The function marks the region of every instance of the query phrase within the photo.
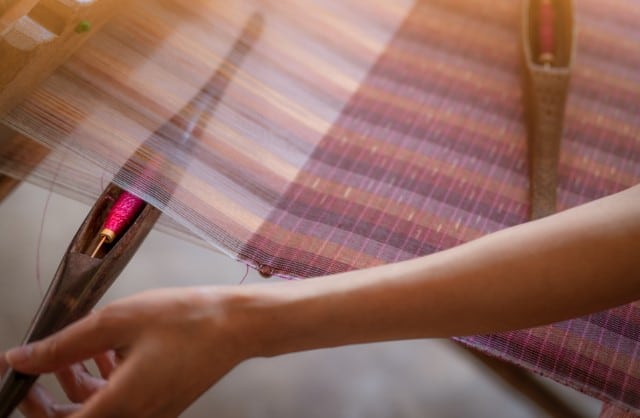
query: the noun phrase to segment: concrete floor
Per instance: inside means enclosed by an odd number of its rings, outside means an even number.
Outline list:
[[[189,418],[214,416],[218,418],[361,417],[431,417],[435,418],[456,417],[528,418],[545,416],[539,410],[505,387],[448,341],[438,340],[420,340],[326,349],[268,359],[250,360],[239,366],[194,404],[183,416]],[[49,191],[24,183],[0,205],[0,264],[3,274],[0,284],[0,351],[19,343],[42,296],[37,279],[38,273],[45,289],[72,235],[86,214],[88,207],[56,194],[51,194],[43,221]],[[105,298],[104,302],[150,288],[218,283],[238,284],[246,271],[244,266],[205,248],[154,230]],[[547,382],[590,416],[596,416],[601,403],[569,389]],[[246,282],[263,280],[251,270]],[[42,241],[37,243],[42,219],[43,227]],[[44,379],[53,388],[52,379]]]

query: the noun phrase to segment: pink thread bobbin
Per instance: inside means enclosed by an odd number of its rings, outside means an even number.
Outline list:
[[[109,212],[106,218],[101,231],[99,232],[100,241],[91,256],[94,258],[98,251],[105,242],[110,243],[126,229],[131,224],[141,211],[145,202],[141,199],[127,191],[123,191],[119,196]]]
[[[105,221],[100,235],[106,237],[106,242],[111,242],[125,230],[139,213],[144,205],[144,201],[131,193],[124,190],[117,199],[109,213]]]
[[[142,210],[145,204],[144,200],[127,191],[123,191],[118,197],[108,213],[102,228],[99,234],[100,240],[90,257],[95,257],[98,252],[104,243],[111,243],[131,225]],[[140,186],[150,182],[150,179],[155,179],[161,171],[164,159],[152,159],[147,162],[147,165],[142,172],[136,179],[134,184]]]
[[[550,65],[555,60],[555,32],[554,25],[555,15],[552,0],[540,0],[538,36],[539,46],[539,62],[546,65]]]

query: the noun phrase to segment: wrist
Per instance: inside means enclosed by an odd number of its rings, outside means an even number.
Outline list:
[[[288,283],[278,283],[247,286],[238,286],[225,289],[223,302],[226,320],[230,332],[244,358],[261,357],[269,357],[287,352],[282,347],[284,340],[291,340],[300,335],[299,330],[294,330],[297,322],[291,317],[295,314],[291,305],[295,298]]]
[[[315,339],[320,334],[312,332],[312,328],[325,321],[322,314],[323,309],[312,300],[322,296],[314,295],[305,290],[302,282],[283,282],[276,283],[242,286],[200,288],[200,297],[209,322],[207,329],[212,340],[219,340],[221,332],[233,346],[239,361],[254,357],[269,357],[290,352],[313,348],[323,344]]]
[[[408,315],[409,319],[403,315],[425,309],[424,298],[428,299],[429,292],[415,290],[416,267],[413,262],[402,266],[387,266],[307,280],[220,288],[210,292],[210,297],[219,302],[227,331],[237,344],[243,359],[254,357],[269,357],[299,351],[351,344],[427,336],[423,323],[417,319],[419,315]]]
[[[295,350],[284,346],[290,343],[295,344],[295,339],[302,336],[300,322],[295,318],[305,315],[297,309],[300,296],[289,286],[297,284],[285,282],[242,286],[216,286],[195,288],[193,301],[197,311],[206,317],[204,332],[208,341],[220,341],[221,335],[231,347],[238,362],[255,357],[269,357]]]
[[[379,317],[382,312],[374,307],[382,301],[374,293],[380,293],[380,289],[371,289],[370,280],[365,279],[366,274],[350,274],[346,277],[326,277],[296,281],[235,287],[229,290],[229,313],[237,327],[238,337],[251,357],[269,357],[294,352],[385,339],[386,327]]]

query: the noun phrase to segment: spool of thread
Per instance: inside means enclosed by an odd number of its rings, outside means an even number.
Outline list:
[[[136,196],[124,190],[117,199],[104,222],[103,227],[100,233],[100,236],[105,238],[106,243],[110,243],[126,229],[130,225],[140,212],[144,205],[144,201]]]
[[[555,26],[554,28],[555,13],[552,0],[540,0],[539,15],[538,37],[539,49],[539,54],[538,58],[540,63],[548,65],[552,64],[555,58]]]
[[[124,190],[119,196],[109,212],[106,218],[102,228],[99,234],[100,240],[91,256],[95,257],[101,247],[105,243],[111,243],[132,223],[141,211],[144,206],[144,201],[136,196]]]

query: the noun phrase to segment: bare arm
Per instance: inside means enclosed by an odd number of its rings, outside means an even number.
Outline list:
[[[5,358],[20,371],[36,373],[49,372],[108,350],[116,350],[125,359],[109,376],[107,385],[88,390],[70,372],[62,383],[66,391],[84,404],[77,417],[175,416],[239,362],[251,357],[276,355],[301,350],[383,340],[475,334],[527,327],[574,317],[640,299],[640,186],[544,219],[508,229],[443,252],[403,262],[304,281],[233,287],[215,287],[162,290],[144,293],[111,304],[57,334],[31,346],[10,351]],[[26,406],[35,412],[28,416],[56,416],[47,401],[32,395]],[[183,383],[177,391],[176,382]]]
[[[440,253],[403,262],[297,283],[289,283],[243,289],[251,296],[244,309],[256,328],[251,331],[259,335],[266,353],[275,354],[324,346],[407,338],[457,336],[523,328],[571,318],[640,299],[640,186],[550,217],[504,230]]]

